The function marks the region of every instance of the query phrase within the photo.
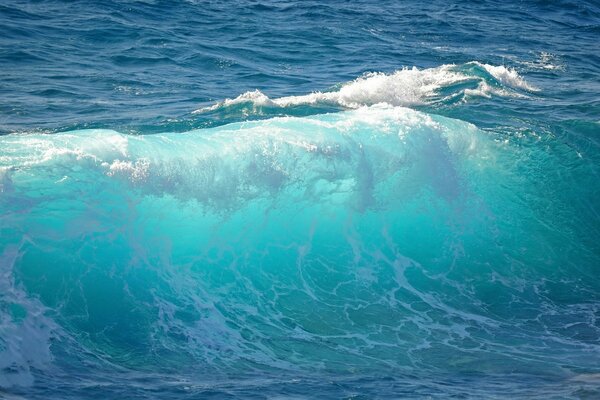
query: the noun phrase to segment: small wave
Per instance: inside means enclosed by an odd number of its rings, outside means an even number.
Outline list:
[[[521,76],[518,73],[515,69],[504,67],[506,66],[495,66],[487,64],[476,62],[471,63],[474,64],[484,69],[497,80],[504,85],[510,88],[517,89],[521,89],[532,92],[538,91],[538,89],[530,84]]]
[[[447,64],[434,68],[420,69],[416,67],[400,69],[392,73],[372,72],[344,84],[337,90],[326,92],[319,91],[304,95],[271,98],[259,90],[246,92],[233,99],[228,99],[194,111],[194,113],[203,113],[237,106],[250,105],[254,107],[264,107],[285,108],[304,105],[332,105],[350,109],[379,104],[385,104],[393,106],[416,106],[446,101],[461,96],[474,96],[490,98],[494,95],[505,97],[524,97],[522,91],[534,92],[538,89],[531,85],[514,69],[503,66],[495,66],[474,61],[463,65]]]

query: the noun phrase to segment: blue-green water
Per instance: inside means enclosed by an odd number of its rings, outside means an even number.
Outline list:
[[[600,396],[600,147],[600,75],[598,53],[600,9],[592,2],[445,5],[293,2],[171,5],[157,1],[113,3],[8,2],[0,11],[6,34],[0,40],[0,128],[6,133],[0,137],[0,398],[52,399],[307,398],[594,398]]]

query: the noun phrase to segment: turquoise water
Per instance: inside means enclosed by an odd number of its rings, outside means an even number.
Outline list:
[[[1,39],[0,160],[0,398],[52,399],[289,398],[594,398],[600,396],[600,255],[598,46],[600,11],[593,2],[446,5],[343,3],[255,3],[170,5],[158,2],[75,4],[52,2],[10,3],[0,8],[7,34]]]

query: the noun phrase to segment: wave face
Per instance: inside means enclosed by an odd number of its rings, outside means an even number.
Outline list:
[[[310,390],[329,396],[350,395],[360,385],[362,395],[388,397],[440,392],[459,395],[468,385],[472,395],[574,393],[583,385],[594,385],[599,353],[597,243],[590,241],[589,225],[563,190],[570,184],[552,172],[552,165],[578,157],[556,142],[534,147],[503,140],[466,122],[399,107],[371,106],[349,111],[305,117],[274,118],[181,133],[134,136],[107,130],[79,130],[52,135],[34,134],[0,136],[0,229],[2,288],[0,299],[0,387],[35,397],[53,390],[66,396],[124,396],[248,396],[254,393],[295,395]]]

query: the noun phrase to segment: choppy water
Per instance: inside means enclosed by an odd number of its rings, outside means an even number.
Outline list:
[[[226,2],[110,2],[4,1],[0,11],[0,398],[52,399],[289,398],[597,398],[600,394],[600,6],[595,2],[475,2],[452,5],[441,2]]]

